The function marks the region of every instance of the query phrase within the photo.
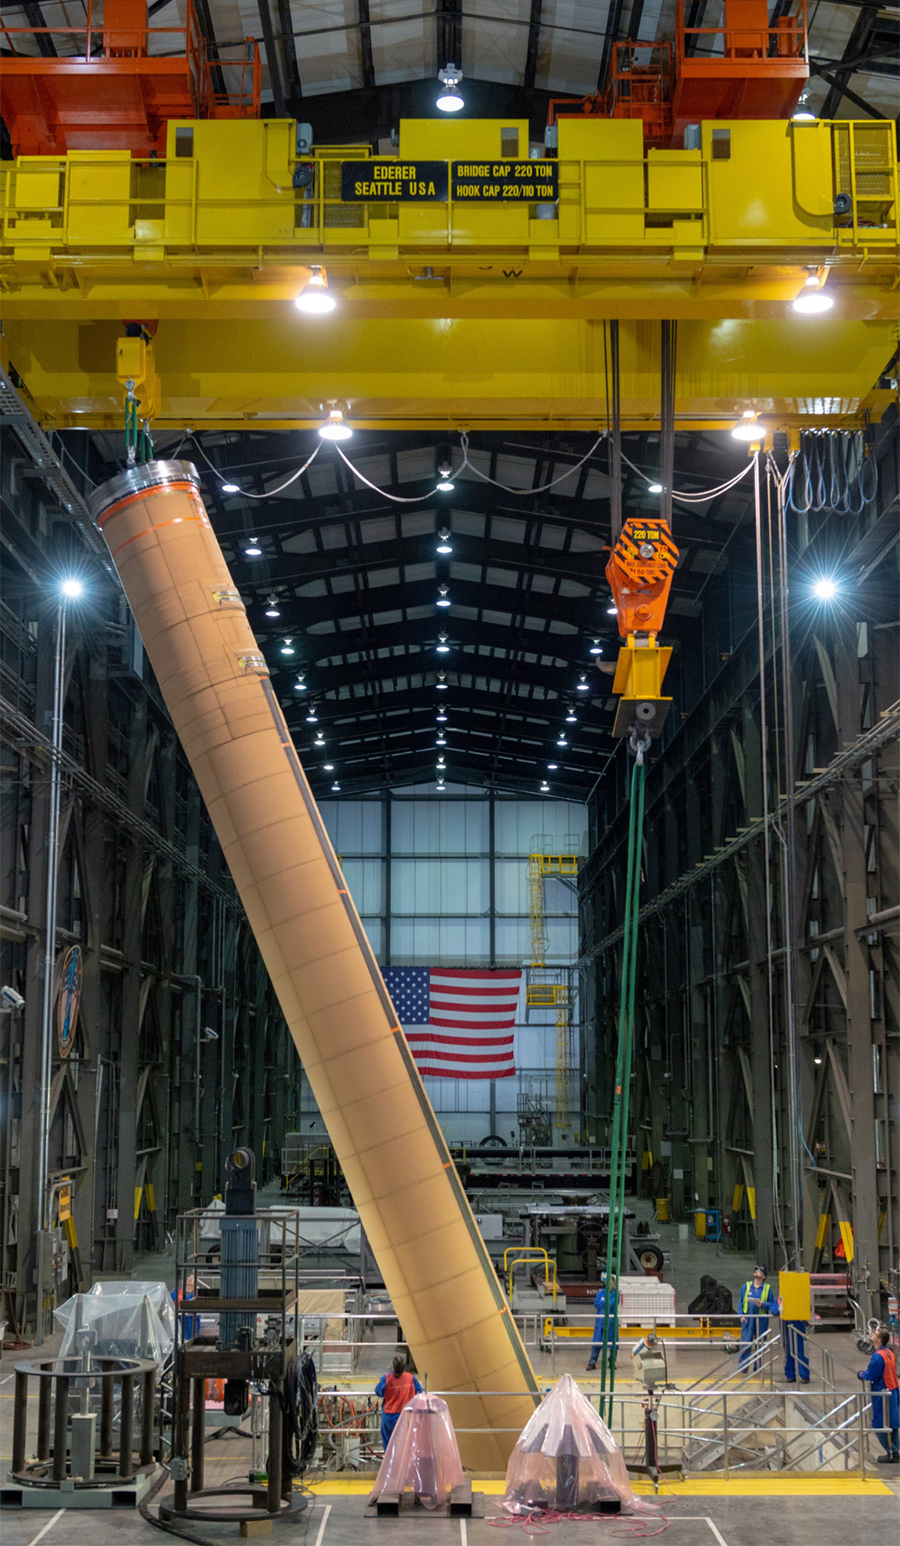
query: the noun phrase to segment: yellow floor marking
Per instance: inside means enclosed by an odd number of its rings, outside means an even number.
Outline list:
[[[673,1482],[657,1495],[661,1500],[672,1493],[679,1497],[780,1496],[893,1496],[892,1490],[881,1480],[861,1481],[857,1478],[832,1477],[818,1475],[810,1477],[759,1478],[730,1481],[715,1479]],[[373,1478],[349,1478],[345,1480],[332,1479],[306,1483],[312,1492],[320,1496],[355,1495],[370,1493],[373,1485]],[[504,1496],[505,1481],[472,1478],[473,1490],[489,1496]],[[636,1482],[633,1487],[636,1493],[646,1496],[653,1496],[652,1486],[646,1482]]]

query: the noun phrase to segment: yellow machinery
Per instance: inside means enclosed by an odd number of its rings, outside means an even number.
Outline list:
[[[526,991],[526,1003],[531,1008],[556,1008],[556,1121],[559,1128],[567,1128],[571,1122],[570,1089],[573,1060],[573,1043],[569,984],[560,980],[560,970],[546,967],[547,937],[545,927],[543,885],[544,877],[550,875],[577,876],[579,861],[578,855],[556,855],[532,853],[529,857],[529,893],[532,945],[532,955]]]
[[[316,426],[335,402],[361,427],[594,428],[606,418],[603,321],[620,321],[622,427],[651,428],[658,422],[659,320],[679,321],[675,411],[681,428],[731,425],[742,408],[757,408],[767,424],[838,426],[883,410],[891,395],[875,386],[896,344],[897,168],[892,123],[715,122],[703,125],[699,149],[644,151],[641,123],[596,117],[561,120],[557,158],[536,162],[555,171],[554,198],[474,200],[453,179],[460,164],[528,170],[528,123],[404,121],[397,160],[372,159],[368,147],[297,148],[296,124],[285,120],[171,123],[164,160],[139,160],[124,151],[77,151],[1,164],[3,324],[9,355],[41,420],[61,426],[120,428],[122,395],[116,369],[116,342],[130,318],[159,323],[149,367],[161,380],[156,429]],[[327,319],[301,316],[292,304],[314,265],[324,265],[339,308]],[[790,308],[811,269],[825,273],[836,306],[825,319],[796,316]],[[433,184],[398,175],[428,165],[445,197],[421,201],[408,190]],[[355,187],[389,195],[356,198]],[[342,178],[352,162],[366,175]]]
[[[780,1271],[779,1276],[779,1285],[780,1317],[786,1321],[804,1321],[809,1322],[812,1318],[810,1273],[804,1272],[792,1272]]]

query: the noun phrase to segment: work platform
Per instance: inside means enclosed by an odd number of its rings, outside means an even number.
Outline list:
[[[158,320],[155,364],[163,386],[157,428],[295,428],[321,423],[323,390],[361,427],[591,429],[607,419],[605,320],[620,320],[622,424],[651,429],[658,421],[660,319],[679,322],[675,409],[679,427],[726,427],[748,406],[786,425],[827,427],[881,414],[892,394],[874,388],[896,347],[897,164],[891,123],[716,122],[703,124],[699,149],[644,151],[641,123],[586,117],[560,120],[556,200],[473,203],[447,196],[431,202],[342,198],[343,164],[372,161],[367,148],[322,148],[300,154],[292,121],[170,123],[165,160],[139,160],[124,151],[75,151],[60,157],[23,158],[3,168],[3,304],[10,361],[23,380],[39,417],[60,427],[119,428],[122,411],[114,348],[124,320]],[[453,167],[459,157],[527,158],[528,123],[411,121],[401,124],[399,164]],[[299,316],[292,304],[315,264],[324,264],[339,309],[326,319]],[[824,319],[797,316],[790,308],[811,269],[825,275],[836,306]]]

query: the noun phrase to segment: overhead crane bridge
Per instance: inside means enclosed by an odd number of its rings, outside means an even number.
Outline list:
[[[293,120],[169,121],[164,156],[151,161],[125,149],[73,150],[0,164],[0,256],[5,344],[37,419],[60,428],[120,429],[123,379],[116,369],[116,339],[135,318],[155,325],[145,365],[159,430],[318,427],[325,395],[363,428],[587,430],[605,422],[604,322],[619,321],[622,429],[653,429],[659,424],[660,321],[679,323],[674,408],[679,429],[730,428],[743,409],[756,408],[766,430],[844,427],[883,413],[892,394],[878,383],[896,348],[895,279],[899,241],[895,130],[890,122],[707,121],[694,149],[645,149],[642,121],[584,115],[559,120],[554,201],[476,204],[453,196],[452,169],[461,155],[493,161],[528,166],[529,124],[469,119],[457,125],[417,119],[400,124],[399,162],[441,166],[449,180],[443,201],[349,199],[341,180],[349,162],[373,164],[370,148],[301,145]],[[303,318],[292,305],[315,265],[323,268],[340,304],[325,325]],[[790,310],[811,271],[826,276],[835,307],[824,323]]]

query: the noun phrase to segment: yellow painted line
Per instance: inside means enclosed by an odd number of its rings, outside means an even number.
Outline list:
[[[670,1492],[680,1497],[795,1496],[894,1496],[892,1489],[880,1480],[861,1481],[857,1478],[831,1477],[818,1475],[811,1477],[794,1477],[774,1478],[767,1476],[730,1481],[716,1479],[669,1482],[658,1496],[662,1501]],[[375,1479],[352,1478],[345,1480],[310,1481],[306,1484],[316,1496],[361,1495],[371,1492]],[[472,1478],[473,1490],[488,1496],[504,1496],[506,1483],[501,1480],[480,1480]],[[633,1485],[635,1493],[653,1497],[652,1483],[637,1480]]]

